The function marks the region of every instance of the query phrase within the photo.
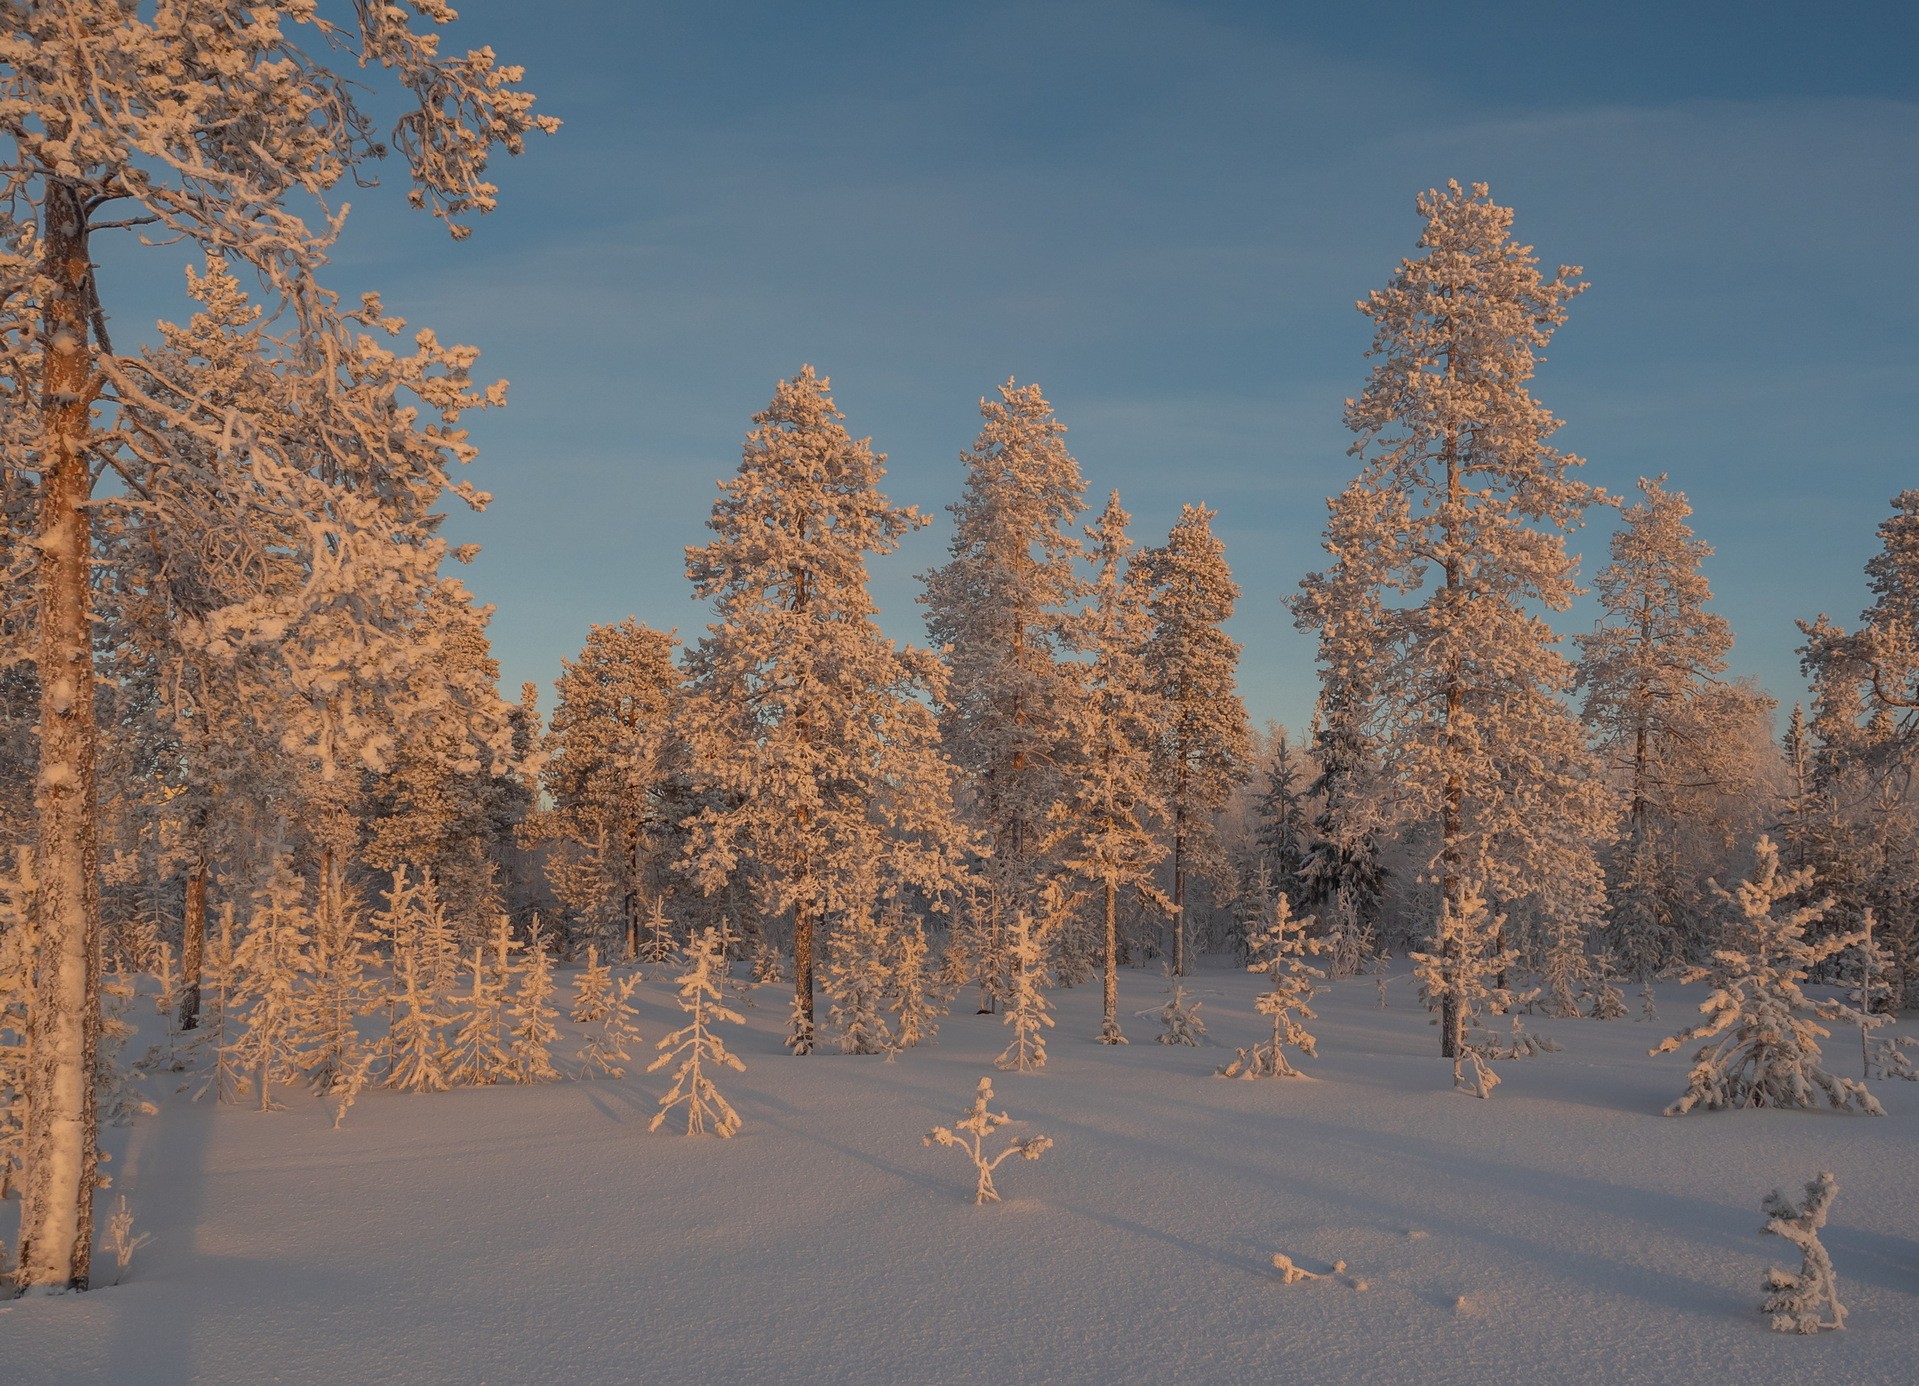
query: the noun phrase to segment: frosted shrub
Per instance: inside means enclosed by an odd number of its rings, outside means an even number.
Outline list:
[[[118,1284],[124,1278],[135,1252],[151,1238],[149,1234],[133,1234],[134,1219],[124,1194],[117,1198],[107,1223],[108,1242],[117,1262],[114,1283]]]
[[[1700,1008],[1707,1019],[1661,1042],[1651,1053],[1664,1054],[1695,1038],[1709,1040],[1696,1053],[1686,1092],[1665,1110],[1668,1116],[1683,1115],[1700,1104],[1708,1108],[1829,1106],[1883,1116],[1883,1108],[1860,1081],[1837,1077],[1823,1069],[1818,1040],[1831,1034],[1818,1020],[1857,1019],[1857,1013],[1841,1001],[1808,999],[1801,988],[1813,966],[1862,940],[1861,934],[1834,934],[1814,944],[1805,940],[1805,927],[1825,915],[1830,897],[1778,917],[1776,907],[1812,882],[1810,869],[1781,875],[1775,844],[1763,835],[1756,845],[1755,875],[1729,893],[1714,885],[1721,899],[1736,907],[1708,964],[1686,970],[1682,981],[1711,980],[1711,992]]]
[[[990,1111],[990,1104],[994,1096],[990,1077],[981,1077],[972,1106],[952,1127],[936,1126],[923,1138],[923,1146],[937,1145],[959,1149],[973,1161],[978,1176],[975,1205],[1001,1200],[992,1173],[1005,1160],[1014,1156],[1035,1161],[1053,1145],[1051,1138],[1042,1135],[1016,1139],[989,1158],[983,1149],[986,1137],[1013,1120],[1007,1113]]]
[[[728,1138],[740,1128],[740,1118],[704,1074],[709,1063],[744,1072],[744,1064],[728,1050],[711,1027],[716,1022],[744,1023],[741,1016],[724,1005],[718,983],[724,966],[715,932],[711,928],[701,931],[689,945],[690,963],[678,981],[679,1005],[689,1018],[688,1024],[658,1041],[659,1054],[647,1071],[654,1072],[679,1058],[673,1084],[648,1128],[657,1132],[675,1106],[684,1105],[687,1110],[687,1135],[704,1134],[710,1121],[715,1135]]]
[[[1783,1237],[1799,1249],[1803,1260],[1797,1274],[1769,1268],[1762,1283],[1768,1294],[1761,1307],[1776,1331],[1812,1334],[1824,1329],[1843,1330],[1846,1311],[1837,1297],[1835,1271],[1818,1234],[1824,1226],[1837,1189],[1834,1174],[1823,1171],[1805,1185],[1805,1201],[1795,1205],[1782,1190],[1775,1189],[1761,1204],[1769,1219],[1760,1231]]]
[[[1139,1017],[1158,1017],[1163,1029],[1155,1038],[1158,1043],[1168,1045],[1200,1046],[1207,1030],[1198,1013],[1202,1002],[1190,998],[1177,978],[1169,974],[1167,999],[1161,1007],[1135,1012]]]

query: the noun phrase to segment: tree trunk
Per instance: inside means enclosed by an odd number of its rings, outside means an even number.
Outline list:
[[[182,943],[182,990],[179,1011],[179,1028],[182,1032],[198,1029],[203,986],[208,868],[207,858],[201,853],[190,869],[186,880]]]
[[[1446,767],[1442,790],[1441,827],[1441,919],[1451,923],[1444,931],[1441,951],[1455,975],[1465,962],[1465,942],[1461,934],[1463,887],[1459,872],[1459,846],[1463,831],[1464,784],[1459,765],[1461,755],[1459,726],[1463,713],[1463,675],[1455,657],[1446,670],[1444,685]],[[1441,1055],[1449,1059],[1458,1059],[1464,1050],[1464,1020],[1457,982],[1448,985],[1441,998]],[[1447,427],[1443,456],[1446,473],[1448,513],[1462,501],[1457,434],[1451,426]],[[1444,566],[1447,593],[1461,585],[1456,561],[1449,557]],[[1445,370],[1449,384],[1454,376],[1450,359]],[[1447,540],[1451,538],[1451,519],[1446,522]]]
[[[1176,824],[1173,842],[1174,923],[1173,928],[1172,971],[1175,976],[1185,976],[1187,971],[1185,954],[1186,922],[1184,889],[1183,824]]]
[[[815,1026],[814,1009],[814,930],[812,917],[804,906],[796,906],[794,912],[794,957],[795,1003],[794,1030],[788,1041],[796,1055],[812,1053]]]
[[[38,941],[28,1038],[26,1192],[21,1218],[18,1280],[24,1289],[85,1289],[89,1284],[93,1195],[98,1169],[95,1075],[99,1034],[99,914],[96,825],[94,682],[88,565],[91,551],[87,441],[92,390],[87,318],[91,287],[85,211],[79,189],[63,179],[48,178],[44,211],[42,327],[46,352],[41,420],[37,562],[40,771],[37,790],[36,927]]]
[[[1116,1044],[1125,1042],[1117,1021],[1117,981],[1118,959],[1117,914],[1117,884],[1110,879],[1105,882],[1104,897],[1103,1002],[1103,1022],[1099,1038],[1101,1043]]]

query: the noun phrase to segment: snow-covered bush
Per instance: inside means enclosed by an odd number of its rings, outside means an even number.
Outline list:
[[[1198,1014],[1202,1002],[1191,998],[1178,979],[1169,973],[1167,999],[1161,1007],[1143,1010],[1135,1013],[1138,1017],[1157,1017],[1162,1025],[1161,1033],[1155,1037],[1158,1043],[1168,1045],[1200,1046],[1206,1031],[1206,1026]]]
[[[1699,1008],[1707,1019],[1661,1042],[1651,1053],[1664,1054],[1693,1039],[1708,1040],[1696,1053],[1686,1092],[1665,1110],[1667,1115],[1683,1115],[1701,1104],[1710,1110],[1737,1107],[1808,1107],[1820,1104],[1882,1115],[1884,1110],[1860,1081],[1835,1076],[1822,1068],[1819,1040],[1831,1034],[1818,1020],[1856,1019],[1856,1012],[1842,1001],[1809,999],[1802,988],[1812,967],[1860,941],[1862,934],[1834,934],[1815,943],[1805,940],[1805,926],[1821,919],[1832,903],[1829,897],[1779,915],[1777,907],[1812,884],[1811,869],[1781,874],[1776,846],[1763,835],[1755,846],[1755,875],[1731,892],[1712,887],[1736,912],[1728,919],[1710,963],[1686,970],[1683,981],[1710,980],[1711,992]]]
[[[688,945],[689,965],[678,981],[679,1005],[688,1017],[688,1024],[664,1037],[658,1044],[659,1053],[647,1071],[654,1072],[679,1059],[674,1081],[648,1128],[656,1132],[676,1105],[687,1106],[687,1135],[704,1134],[710,1120],[715,1135],[728,1138],[740,1128],[739,1116],[705,1075],[705,1066],[712,1063],[743,1072],[745,1067],[710,1027],[717,1022],[743,1023],[742,1016],[724,1005],[719,986],[724,963],[715,931],[709,928],[701,931]]]
[[[1318,990],[1312,983],[1325,978],[1325,971],[1311,965],[1307,958],[1331,948],[1325,940],[1307,937],[1304,930],[1314,922],[1312,917],[1295,918],[1287,895],[1281,892],[1274,906],[1273,923],[1247,939],[1252,959],[1247,970],[1266,974],[1270,986],[1255,999],[1257,1012],[1273,1017],[1272,1041],[1239,1050],[1236,1058],[1218,1070],[1219,1076],[1245,1078],[1301,1076],[1285,1057],[1284,1049],[1290,1046],[1309,1056],[1316,1056],[1316,1041],[1300,1022],[1317,1018],[1309,1003]]]
[[[1761,1307],[1776,1331],[1810,1334],[1824,1329],[1843,1330],[1846,1311],[1837,1296],[1835,1274],[1829,1254],[1818,1239],[1837,1191],[1835,1176],[1823,1171],[1805,1185],[1805,1200],[1797,1205],[1777,1188],[1763,1200],[1762,1209],[1769,1217],[1761,1232],[1781,1236],[1799,1249],[1803,1260],[1797,1274],[1771,1267],[1762,1281],[1767,1296]]]
[[[936,1126],[923,1138],[923,1146],[937,1145],[959,1149],[972,1160],[977,1172],[976,1205],[1000,1199],[992,1173],[1006,1159],[1014,1156],[1035,1161],[1053,1145],[1051,1138],[1044,1135],[1015,1139],[990,1158],[984,1152],[985,1138],[1013,1120],[1008,1113],[990,1111],[990,1104],[994,1096],[990,1077],[981,1077],[972,1106],[952,1127]]]

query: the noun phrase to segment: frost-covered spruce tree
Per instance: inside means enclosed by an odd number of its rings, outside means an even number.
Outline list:
[[[1177,976],[1188,971],[1187,883],[1189,874],[1219,876],[1222,868],[1216,821],[1236,786],[1248,776],[1252,733],[1236,684],[1240,647],[1221,627],[1232,615],[1240,593],[1227,568],[1223,546],[1210,529],[1216,511],[1188,503],[1172,527],[1165,545],[1146,551],[1139,562],[1153,631],[1140,652],[1149,691],[1161,721],[1153,747],[1153,772],[1162,790],[1172,879],[1172,969]]]
[[[837,1031],[840,1052],[848,1054],[890,1054],[896,1046],[883,1014],[892,969],[891,958],[895,936],[869,908],[843,917],[829,941],[824,987],[831,1000],[829,1023]]]
[[[1131,520],[1114,491],[1097,523],[1086,530],[1098,569],[1081,641],[1093,658],[1085,670],[1087,750],[1085,767],[1072,786],[1077,801],[1066,814],[1077,827],[1066,864],[1076,874],[1099,887],[1103,901],[1101,959],[1103,1006],[1100,1043],[1126,1043],[1117,1019],[1118,909],[1122,891],[1159,911],[1169,904],[1152,877],[1165,852],[1151,826],[1163,800],[1152,771],[1161,715],[1141,653],[1153,630],[1136,566],[1127,566],[1132,543],[1125,530]]]
[[[7,311],[38,321],[0,329],[0,371],[36,401],[33,440],[42,776],[37,800],[38,906],[43,955],[60,963],[40,969],[30,1083],[29,1179],[17,1277],[23,1288],[86,1288],[90,1272],[91,1194],[99,1179],[90,1061],[97,1044],[98,885],[96,875],[92,626],[89,609],[93,478],[118,426],[113,412],[145,393],[104,335],[111,309],[96,285],[94,232],[152,222],[152,242],[190,240],[256,270],[271,288],[320,398],[342,400],[360,349],[345,312],[316,279],[346,219],[330,194],[365,162],[396,150],[412,178],[410,198],[465,234],[461,219],[495,205],[485,165],[496,147],[518,153],[528,131],[556,129],[487,48],[442,53],[437,29],[455,19],[448,6],[334,5],[208,2],[187,13],[104,0],[9,4],[0,32],[0,103],[7,107],[0,164],[7,278],[28,284]],[[373,486],[409,482],[388,472],[384,435],[395,420],[410,431],[418,415],[387,397],[385,420],[365,398],[326,421],[314,412],[272,421],[267,432],[355,464]],[[358,90],[312,56],[330,51],[363,73],[385,70],[404,93],[392,139],[382,140]],[[435,423],[421,434],[436,457],[470,452],[458,430]],[[423,400],[442,419],[463,407],[455,391]]]
[[[234,1061],[256,1090],[260,1111],[274,1110],[273,1084],[292,1081],[301,1069],[301,1043],[306,1013],[304,982],[313,973],[311,952],[315,923],[303,884],[284,855],[276,858],[269,878],[255,891],[245,935],[235,954],[233,998],[245,1004],[244,1029],[233,1045]]]
[[[885,1004],[891,1014],[890,1027],[895,1048],[909,1048],[931,1039],[936,1032],[938,1018],[946,1013],[945,995],[939,988],[933,969],[928,966],[930,950],[923,921],[893,906],[889,910],[888,920],[893,940],[889,952],[892,959],[884,994]]]
[[[1273,1039],[1239,1051],[1236,1058],[1218,1071],[1221,1076],[1243,1078],[1301,1076],[1284,1055],[1287,1046],[1316,1058],[1316,1040],[1300,1022],[1317,1018],[1309,1003],[1319,990],[1313,983],[1325,980],[1325,970],[1312,966],[1308,958],[1327,949],[1324,939],[1306,937],[1305,930],[1315,922],[1312,916],[1294,917],[1288,896],[1281,892],[1275,903],[1271,924],[1248,940],[1253,959],[1247,970],[1265,974],[1269,987],[1256,998],[1256,1011],[1273,1019]]]
[[[484,1085],[514,1080],[518,1069],[505,1037],[505,991],[510,977],[504,965],[496,968],[488,957],[489,950],[482,945],[473,950],[470,976],[465,994],[454,999],[452,1020],[455,1028],[440,1062],[448,1082],[457,1086]]]
[[[1559,422],[1526,389],[1535,361],[1581,286],[1572,267],[1545,278],[1530,249],[1511,240],[1512,212],[1492,202],[1484,185],[1449,185],[1419,197],[1422,255],[1402,262],[1389,284],[1358,304],[1375,325],[1371,378],[1346,414],[1364,470],[1333,503],[1327,539],[1334,566],[1307,578],[1295,609],[1301,626],[1322,633],[1322,671],[1343,681],[1346,638],[1327,648],[1327,631],[1370,643],[1358,728],[1374,737],[1408,825],[1431,833],[1436,844],[1428,869],[1441,897],[1440,919],[1462,919],[1469,880],[1515,918],[1597,923],[1604,885],[1593,847],[1609,833],[1612,806],[1579,723],[1562,701],[1574,673],[1540,612],[1564,610],[1575,593],[1575,566],[1564,537],[1603,494],[1573,477],[1581,460],[1549,446]],[[1464,1023],[1463,932],[1433,944],[1447,958],[1437,985],[1442,1055],[1460,1056]]]
[[[743,1024],[743,1018],[725,1005],[719,986],[723,960],[715,931],[705,928],[688,944],[688,967],[678,980],[679,1004],[689,1023],[659,1040],[659,1053],[647,1071],[654,1072],[678,1060],[671,1089],[661,1099],[660,1109],[648,1127],[656,1132],[676,1106],[686,1106],[687,1135],[704,1134],[710,1122],[715,1135],[728,1138],[740,1128],[740,1117],[704,1073],[709,1064],[744,1072],[744,1063],[731,1053],[712,1026],[720,1022]]]
[[[1203,1002],[1194,999],[1185,991],[1182,981],[1168,971],[1166,1001],[1159,1007],[1135,1012],[1139,1017],[1155,1017],[1161,1022],[1162,1030],[1154,1039],[1160,1044],[1196,1047],[1204,1042],[1207,1027],[1198,1014]]]
[[[581,1076],[589,1079],[600,1075],[616,1079],[626,1076],[626,1065],[633,1060],[632,1047],[638,1042],[639,1032],[632,996],[641,979],[638,973],[629,973],[617,978],[610,978],[603,1008],[589,1030],[577,1057],[581,1064]]]
[[[690,653],[686,728],[691,780],[711,797],[688,822],[687,865],[702,890],[717,891],[750,863],[762,901],[793,921],[795,1008],[790,1044],[797,1054],[813,1048],[816,938],[824,922],[872,909],[879,898],[909,887],[936,899],[958,881],[967,839],[953,815],[954,776],[927,700],[944,693],[944,671],[937,657],[888,641],[875,624],[866,563],[926,521],[915,509],[892,506],[879,490],[884,458],[845,430],[822,378],[805,366],[755,419],[736,476],[724,482],[709,523],[716,539],[686,554],[697,595],[714,601],[717,619]]]
[[[1047,978],[1044,930],[1036,925],[1031,916],[1022,911],[1015,916],[1009,937],[1010,984],[1003,1022],[1013,1028],[1013,1038],[994,1062],[1001,1070],[1026,1072],[1044,1068],[1046,1061],[1045,1030],[1056,1025],[1045,992]]]
[[[310,950],[311,968],[301,1000],[296,1043],[302,1054],[300,1072],[316,1094],[334,1101],[341,1116],[370,1076],[373,1055],[360,1034],[358,1020],[388,1005],[383,984],[367,973],[366,944],[370,939],[357,926],[357,917],[349,918],[331,939],[316,929]]]
[[[387,1044],[388,1068],[382,1085],[404,1092],[444,1092],[451,1084],[446,1065],[449,1050],[443,1037],[444,1030],[452,1022],[431,982],[430,969],[416,940],[396,944],[393,964],[394,972]]]
[[[639,956],[648,896],[656,898],[665,880],[655,864],[664,846],[675,715],[684,680],[674,661],[675,631],[657,631],[630,617],[615,625],[593,625],[577,660],[563,661],[555,708],[542,748],[547,760],[540,776],[553,806],[528,836],[555,843],[551,880],[567,905],[585,919],[616,918],[628,958]]]
[[[517,1082],[528,1083],[556,1081],[560,1075],[551,1062],[552,1045],[559,1037],[554,1023],[559,1013],[552,1003],[554,988],[547,945],[536,918],[525,948],[526,957],[511,1008],[511,1052]]]
[[[572,1002],[569,1013],[570,1020],[581,1025],[602,1021],[610,1007],[613,985],[610,969],[600,958],[597,946],[588,944],[586,966],[575,976]]]
[[[1762,1283],[1768,1294],[1761,1308],[1776,1331],[1810,1334],[1824,1329],[1843,1330],[1847,1312],[1837,1297],[1836,1275],[1829,1254],[1819,1239],[1838,1189],[1834,1174],[1823,1171],[1805,1185],[1805,1200],[1796,1204],[1778,1188],[1763,1199],[1762,1210],[1768,1217],[1760,1232],[1781,1236],[1801,1251],[1802,1261],[1797,1273],[1769,1268]]]
[[[1255,841],[1273,889],[1295,901],[1302,899],[1304,869],[1313,838],[1309,801],[1313,778],[1286,728],[1280,727],[1273,738],[1264,784],[1255,807]]]
[[[1077,758],[1087,744],[1084,723],[1086,692],[1075,657],[1081,645],[1079,605],[1087,590],[1077,568],[1084,547],[1075,532],[1085,502],[1082,474],[1063,441],[1065,430],[1037,385],[1020,386],[1010,379],[993,398],[981,399],[982,430],[962,459],[967,475],[963,497],[949,508],[955,522],[947,563],[924,574],[927,629],[951,671],[940,716],[944,745],[965,778],[973,817],[987,848],[979,869],[989,885],[981,900],[956,921],[956,944],[948,961],[971,963],[981,982],[981,1011],[995,1010],[1005,990],[1008,930],[1018,910],[1036,911],[1043,882],[1058,869],[1058,809],[1067,797]]]
[[[1524,1030],[1517,1010],[1535,998],[1537,993],[1516,994],[1496,981],[1513,966],[1514,955],[1500,944],[1504,919],[1490,913],[1476,882],[1466,882],[1457,907],[1442,897],[1442,912],[1432,951],[1411,954],[1423,1001],[1434,1011],[1448,998],[1455,1008],[1460,1032],[1452,1058],[1455,1087],[1485,1100],[1499,1081],[1492,1063],[1558,1049],[1556,1042]],[[1487,1014],[1511,1014],[1510,1033],[1502,1037],[1488,1025]]]
[[[1713,887],[1729,910],[1709,963],[1686,970],[1683,981],[1709,981],[1711,992],[1699,1008],[1706,1019],[1661,1042],[1651,1054],[1669,1053],[1691,1040],[1709,1040],[1697,1050],[1685,1093],[1665,1110],[1668,1116],[1682,1115],[1701,1105],[1711,1110],[1739,1107],[1831,1107],[1883,1116],[1883,1108],[1861,1082],[1831,1074],[1822,1067],[1819,1040],[1831,1035],[1819,1020],[1856,1020],[1856,1012],[1841,1000],[1808,998],[1802,989],[1812,968],[1862,941],[1862,933],[1831,934],[1814,943],[1805,937],[1807,926],[1823,918],[1831,899],[1781,912],[1783,903],[1812,883],[1810,870],[1781,874],[1777,847],[1764,835],[1756,842],[1754,874],[1731,892]]]
[[[1749,686],[1723,679],[1734,638],[1725,619],[1704,609],[1712,594],[1700,567],[1712,549],[1694,536],[1685,495],[1665,489],[1663,477],[1638,482],[1644,499],[1624,509],[1624,526],[1611,538],[1611,561],[1594,579],[1603,614],[1594,632],[1578,637],[1584,718],[1608,769],[1624,796],[1623,834],[1609,854],[1607,929],[1611,948],[1631,976],[1642,978],[1680,960],[1695,941],[1680,932],[1686,918],[1700,913],[1693,841],[1723,839],[1758,789],[1761,767],[1749,749],[1774,704]]]

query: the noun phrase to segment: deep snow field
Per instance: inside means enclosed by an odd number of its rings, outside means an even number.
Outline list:
[[[1649,1059],[1651,1044],[1691,1020],[1699,988],[1662,987],[1657,1022],[1628,1021],[1537,1021],[1564,1051],[1499,1066],[1503,1082],[1489,1102],[1459,1094],[1403,971],[1381,1011],[1370,977],[1337,983],[1321,997],[1311,1080],[1225,1081],[1211,1072],[1267,1025],[1251,1008],[1260,980],[1220,963],[1193,977],[1213,1043],[1201,1049],[1155,1045],[1158,975],[1123,974],[1124,1048],[1097,1046],[1098,986],[1062,991],[1044,1072],[1000,1075],[990,1067],[1010,1032],[965,1006],[898,1061],[782,1052],[786,991],[760,987],[732,1044],[749,1069],[715,1075],[746,1123],[732,1140],[646,1132],[667,1074],[418,1096],[369,1091],[335,1132],[325,1105],[300,1095],[275,1115],[165,1094],[158,1115],[109,1134],[114,1182],[151,1238],[117,1286],[110,1253],[96,1255],[96,1292],[0,1304],[0,1383],[225,1383],[1020,1382],[1578,1382],[1911,1383],[1919,1350],[1919,1083],[1874,1083],[1889,1117],[1762,1111],[1660,1117],[1682,1088],[1691,1051]],[[1758,1233],[1762,1195],[1833,1169],[1841,1189],[1826,1236],[1850,1315],[1846,1331],[1803,1337],[1770,1332],[1757,1308],[1767,1265],[1798,1266],[1791,1246]],[[1017,1135],[1046,1133],[1057,1143],[1043,1159],[1000,1166],[1001,1205],[973,1206],[971,1164],[956,1151],[921,1146],[928,1127],[956,1119],[987,1072]],[[1286,1286],[1270,1266],[1275,1251],[1314,1271],[1344,1259],[1365,1291],[1333,1278]],[[678,1021],[664,980],[643,987],[648,1045]],[[1858,1073],[1857,1032],[1841,1030],[1826,1047],[1831,1068]]]

